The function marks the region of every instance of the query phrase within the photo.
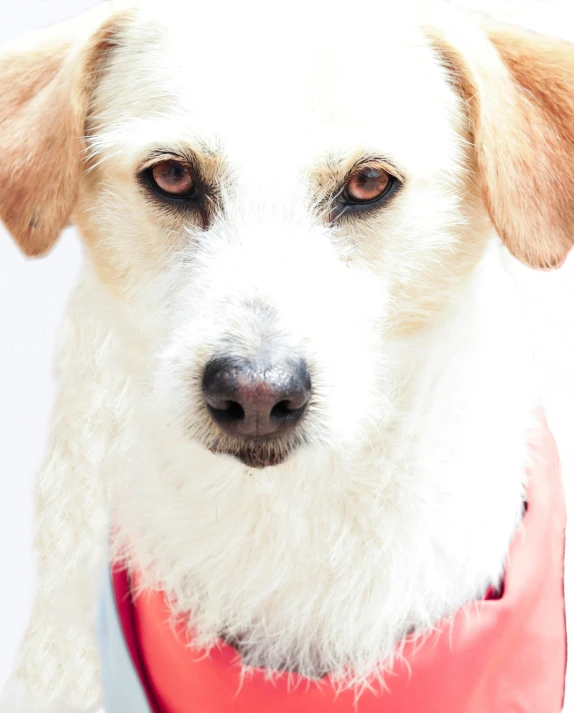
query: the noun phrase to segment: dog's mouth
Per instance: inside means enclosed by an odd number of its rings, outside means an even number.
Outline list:
[[[250,440],[234,446],[234,447],[217,446],[209,448],[211,452],[233,456],[246,466],[259,469],[280,465],[288,459],[294,449],[289,447],[284,444],[273,442]]]

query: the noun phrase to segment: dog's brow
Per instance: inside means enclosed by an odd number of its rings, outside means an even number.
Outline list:
[[[168,117],[153,117],[141,119],[134,119],[108,126],[97,125],[88,133],[88,157],[103,161],[122,152],[137,156],[140,162],[160,153],[186,156],[190,154],[212,160],[222,156],[222,148],[220,140],[214,136],[201,136],[191,131],[181,119]]]
[[[140,166],[140,170],[148,167],[159,160],[162,160],[168,158],[174,158],[194,164],[201,161],[201,155],[198,156],[196,152],[189,149],[175,148],[165,146],[167,147],[159,147],[148,152],[146,154]]]
[[[338,158],[331,156],[326,163],[326,168],[338,176],[347,176],[358,167],[364,164],[379,164],[380,166],[400,180],[404,182],[405,178],[405,172],[398,167],[395,162],[386,155],[381,153],[371,152],[362,152],[357,154],[342,156]]]

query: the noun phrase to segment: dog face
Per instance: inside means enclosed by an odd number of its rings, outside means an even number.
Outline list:
[[[4,200],[4,219],[30,253],[43,252],[72,211],[100,281],[117,297],[127,317],[125,328],[142,336],[153,404],[187,438],[214,452],[228,454],[251,466],[277,465],[304,448],[341,446],[359,451],[385,423],[405,370],[398,344],[421,334],[439,319],[480,259],[490,233],[488,212],[513,252],[533,263],[552,264],[568,249],[561,224],[553,227],[554,244],[507,216],[505,193],[514,196],[525,181],[549,189],[535,167],[525,167],[520,133],[530,130],[525,107],[511,106],[506,146],[491,135],[492,111],[481,92],[486,77],[508,105],[521,102],[512,73],[529,56],[536,69],[539,45],[475,27],[476,23],[435,7],[430,14],[408,4],[388,17],[373,3],[373,23],[385,28],[383,44],[361,39],[362,17],[340,23],[338,13],[306,8],[304,23],[298,9],[267,16],[264,7],[232,8],[188,8],[176,2],[129,11],[104,7],[19,57],[28,69],[30,86],[12,88],[3,122],[13,190]],[[570,130],[543,96],[532,120],[548,134]],[[489,154],[507,150],[508,186],[490,163]],[[24,146],[15,146],[10,128],[27,122],[39,138],[24,132]],[[451,37],[461,36],[475,53],[461,54]],[[210,34],[188,28],[217,27],[217,53]],[[85,134],[85,153],[78,152],[78,133]],[[564,144],[552,160],[564,160]],[[262,22],[245,21],[250,12]],[[565,214],[563,200],[554,214]]]
[[[199,8],[175,2],[125,11],[104,6],[27,51],[8,56],[3,67],[7,96],[2,126],[12,190],[3,198],[3,218],[29,253],[43,252],[72,212],[99,279],[125,312],[125,329],[141,336],[152,403],[184,437],[214,452],[232,455],[249,466],[277,465],[296,452],[315,447],[362,448],[383,427],[409,369],[397,345],[416,338],[439,319],[481,257],[490,232],[489,216],[511,249],[530,263],[549,266],[564,257],[570,238],[563,226],[571,209],[563,193],[572,173],[568,156],[571,105],[562,100],[559,114],[538,67],[559,58],[555,90],[572,81],[565,46],[489,29],[437,5],[429,13],[408,4],[388,18],[376,4],[369,8],[376,26],[385,27],[383,44],[361,39],[363,16],[340,23],[338,14],[315,7],[271,15],[257,4],[240,9]],[[508,203],[521,203],[524,184],[531,199],[522,218],[509,217]],[[27,73],[28,84],[15,81],[15,55]],[[508,177],[492,166],[492,158],[502,154]],[[217,53],[205,27],[217,27]],[[495,108],[508,131],[496,131]],[[461,37],[470,51],[461,52],[453,37]],[[532,166],[524,156],[524,145],[532,146]],[[559,161],[561,183],[549,174]],[[527,86],[534,100],[526,100],[518,85]],[[85,135],[85,152],[79,151],[78,135]],[[559,151],[547,148],[558,135]]]
[[[373,441],[372,428],[382,427],[392,334],[417,332],[432,320],[481,254],[486,239],[470,213],[474,198],[465,183],[466,150],[461,139],[463,114],[430,45],[405,12],[396,22],[384,53],[404,70],[380,72],[380,48],[370,45],[342,57],[343,38],[336,22],[318,41],[314,30],[294,41],[302,47],[295,55],[290,49],[299,29],[297,17],[286,34],[274,26],[269,36],[256,25],[235,33],[239,18],[232,13],[220,31],[225,53],[209,60],[209,71],[195,71],[196,57],[209,55],[208,45],[189,54],[184,24],[173,19],[139,17],[123,35],[95,93],[87,129],[90,166],[75,213],[100,278],[119,294],[158,360],[151,360],[153,398],[186,437],[211,450],[231,454],[250,466],[276,465],[303,449]],[[207,27],[215,20],[207,9],[193,20]]]

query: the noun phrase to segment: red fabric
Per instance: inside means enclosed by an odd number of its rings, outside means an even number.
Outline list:
[[[169,612],[163,596],[153,591],[138,597],[130,615],[121,621],[132,628],[130,652],[146,668],[143,677],[154,713],[447,713],[560,713],[565,683],[566,643],[563,585],[565,510],[557,448],[546,428],[539,433],[533,449],[537,465],[529,472],[529,504],[522,527],[511,547],[502,597],[473,603],[460,610],[428,639],[407,645],[404,661],[398,661],[386,679],[386,690],[365,691],[357,701],[352,691],[337,693],[327,677],[319,686],[294,676],[281,675],[270,683],[259,670],[241,682],[236,650],[223,643],[204,657],[184,646],[184,624],[174,630],[168,622]]]
[[[152,713],[166,713],[158,705],[148,679],[146,669],[144,665],[136,630],[135,610],[129,574],[125,568],[118,566],[112,568],[112,584],[116,608],[122,629],[125,643],[147,698]]]

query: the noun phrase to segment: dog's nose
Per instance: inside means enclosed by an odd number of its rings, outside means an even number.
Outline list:
[[[311,378],[305,362],[299,358],[283,357],[272,359],[259,359],[217,358],[208,363],[204,372],[202,384],[204,398],[211,417],[226,434],[236,437],[257,438],[283,436],[293,429],[302,417],[308,403],[311,391]]]

